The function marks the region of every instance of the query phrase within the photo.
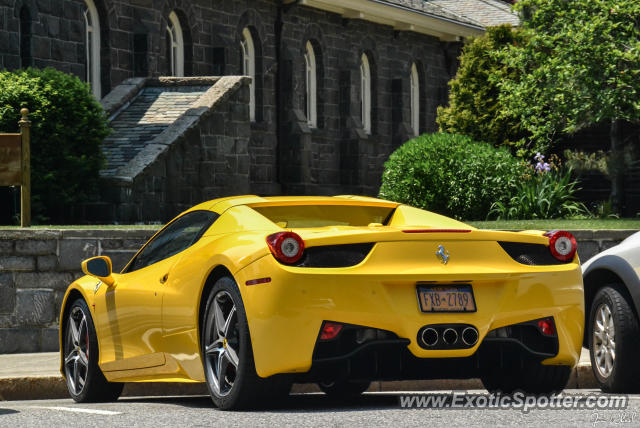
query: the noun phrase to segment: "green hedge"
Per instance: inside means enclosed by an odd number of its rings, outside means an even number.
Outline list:
[[[523,177],[527,168],[525,164],[511,155],[507,148],[495,148],[489,144],[476,142],[465,136],[445,133],[423,135],[407,142],[393,153],[385,165],[380,193],[380,197],[436,212],[459,219],[472,220],[484,220],[494,202],[507,202],[515,191],[516,185]]]
[[[32,144],[31,149],[32,163],[33,214],[35,221],[65,222],[65,215],[71,206],[98,196],[99,171],[105,162],[100,147],[102,141],[110,132],[106,116],[101,106],[92,95],[88,86],[76,77],[49,68],[42,70],[30,68],[13,72],[0,71],[0,132],[17,132],[21,107],[29,108],[32,125]]]

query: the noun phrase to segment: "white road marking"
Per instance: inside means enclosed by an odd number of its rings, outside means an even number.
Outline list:
[[[62,411],[81,413],[95,414],[100,415],[118,415],[122,412],[117,412],[104,410],[90,409],[79,408],[63,407],[58,407],[36,406],[30,406],[30,408],[43,409]]]

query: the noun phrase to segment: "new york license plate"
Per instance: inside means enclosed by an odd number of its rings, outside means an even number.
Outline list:
[[[476,312],[476,307],[472,287],[468,284],[442,285],[419,285],[417,289],[420,306],[423,312]]]

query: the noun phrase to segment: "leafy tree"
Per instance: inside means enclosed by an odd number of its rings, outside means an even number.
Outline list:
[[[624,122],[638,122],[640,118],[640,1],[633,0],[521,0],[515,7],[521,12],[523,33],[528,42],[504,50],[501,55],[508,68],[516,71],[518,79],[505,79],[499,82],[500,92],[499,100],[503,103],[531,134],[534,142],[539,145],[551,145],[561,133],[571,134],[581,129],[605,122],[610,124],[612,204],[619,209],[622,204],[623,135],[622,126]]]
[[[484,35],[472,39],[465,45],[460,60],[460,66],[454,79],[450,81],[449,106],[438,108],[437,122],[441,131],[466,135],[477,141],[485,141],[497,146],[508,146],[521,155],[529,156],[537,151],[545,151],[545,147],[538,146],[530,147],[530,133],[522,127],[520,120],[500,100],[500,83],[505,80],[517,80],[518,74],[515,68],[508,65],[506,56],[500,53],[507,51],[510,46],[523,44],[526,40],[521,31],[508,25],[488,28]]]
[[[103,139],[109,134],[108,121],[102,108],[92,95],[87,85],[74,76],[49,68],[41,70],[31,68],[14,72],[0,71],[0,132],[17,132],[21,108],[25,107],[30,110],[31,130],[31,149],[33,210],[34,220],[64,222],[64,215],[72,205],[88,200],[98,192],[99,171],[105,162],[100,147]]]

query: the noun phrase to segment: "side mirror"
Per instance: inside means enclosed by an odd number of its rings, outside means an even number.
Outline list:
[[[82,262],[82,271],[87,275],[93,276],[105,283],[108,287],[112,287],[115,283],[115,280],[112,275],[112,263],[109,257],[105,256],[100,256],[98,257],[91,258]]]

